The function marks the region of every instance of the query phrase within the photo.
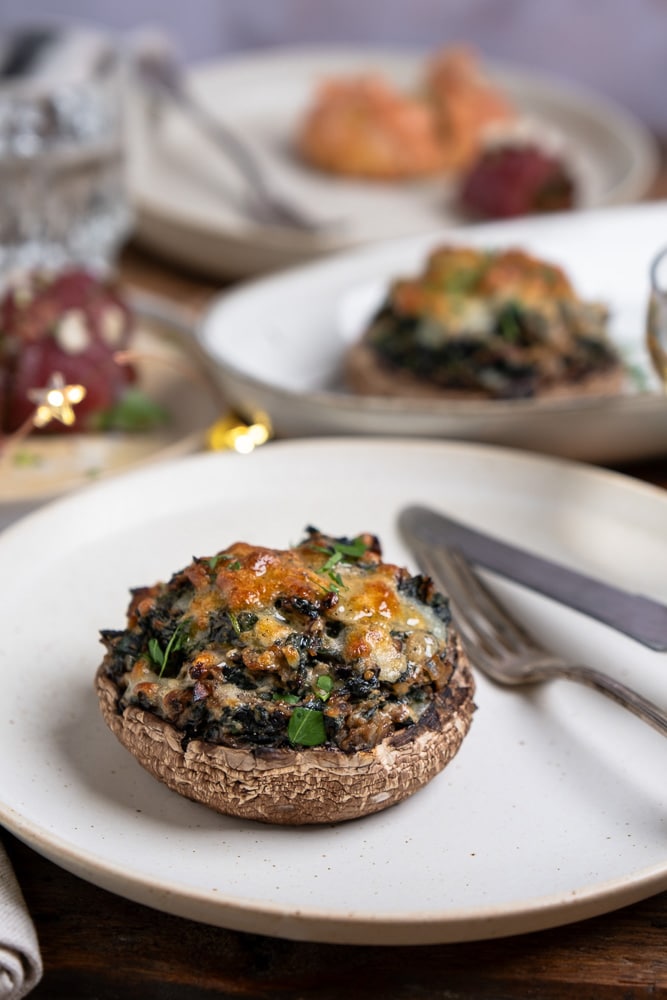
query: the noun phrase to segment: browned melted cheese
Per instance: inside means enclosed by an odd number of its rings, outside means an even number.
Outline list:
[[[589,385],[594,378],[604,376],[603,391],[618,390],[624,377],[621,359],[608,334],[608,312],[603,303],[581,299],[562,268],[518,249],[488,250],[445,245],[432,251],[419,275],[394,279],[380,308],[371,321],[360,343],[351,347],[347,374],[356,390],[415,394],[422,385],[432,390],[504,398],[530,397]],[[370,390],[365,390],[365,378],[370,379]],[[401,390],[401,376],[408,379]]]
[[[231,745],[280,746],[290,745],[290,721],[295,710],[322,713],[324,742],[348,751],[374,746],[393,731],[417,722],[437,692],[446,686],[453,668],[448,605],[433,589],[431,582],[381,560],[378,542],[372,535],[358,536],[356,556],[342,555],[336,544],[350,545],[350,540],[333,539],[311,529],[307,539],[298,547],[279,551],[238,541],[213,557],[197,559],[167,582],[133,592],[126,631],[102,633],[107,650],[104,667],[121,689],[120,709],[133,703],[170,721],[186,735]]]
[[[307,601],[320,601],[323,594],[323,579],[304,562],[302,555],[293,550],[281,551],[251,546],[245,543],[235,543],[227,551],[234,558],[225,561],[217,572],[215,587],[221,598],[234,611],[263,609],[272,606],[281,595],[288,594]]]

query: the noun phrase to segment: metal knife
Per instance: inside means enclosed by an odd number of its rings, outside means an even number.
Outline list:
[[[432,546],[445,546],[459,551],[472,561],[606,624],[656,651],[667,651],[667,606],[640,594],[628,592],[493,537],[442,514],[422,506],[411,506],[402,511],[399,517],[399,527],[409,546],[414,539]]]

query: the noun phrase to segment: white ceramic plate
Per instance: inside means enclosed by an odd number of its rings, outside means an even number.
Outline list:
[[[352,75],[376,70],[402,88],[414,89],[422,77],[427,56],[424,52],[362,48],[344,49],[275,50],[228,59],[190,72],[190,87],[212,111],[237,129],[256,151],[280,189],[296,199],[317,218],[343,220],[341,229],[322,238],[253,225],[238,209],[244,188],[235,172],[215,149],[177,112],[167,113],[157,130],[137,97],[132,103],[130,122],[130,186],[137,212],[139,238],[176,262],[225,278],[252,275],[299,262],[330,251],[390,237],[411,235],[461,220],[454,204],[455,184],[449,179],[403,184],[360,183],[319,174],[298,163],[291,150],[292,137],[321,80],[334,75]],[[507,91],[523,115],[522,126],[538,134],[568,157],[580,183],[582,207],[619,203],[641,197],[653,179],[657,164],[655,144],[645,127],[610,101],[568,84],[512,68],[490,66],[490,73]]]
[[[225,411],[226,405],[193,336],[191,321],[153,297],[137,294],[129,297],[136,317],[136,331],[132,347],[138,354],[136,364],[137,384],[149,398],[167,410],[170,419],[164,426],[147,433],[71,433],[42,436],[33,434],[7,452],[0,465],[0,527],[51,498],[92,481],[147,462],[166,459],[198,450],[204,446],[206,429]]]
[[[497,689],[479,677],[473,728],[452,764],[419,793],[393,809],[362,820],[320,828],[280,828],[229,819],[180,797],[150,777],[105,728],[92,687],[101,652],[98,629],[122,627],[129,588],[162,579],[191,560],[239,538],[280,547],[296,542],[308,523],[336,533],[378,532],[388,559],[415,567],[396,532],[396,514],[407,502],[427,502],[608,580],[667,600],[667,493],[608,472],[507,450],[456,443],[344,440],[273,443],[247,457],[232,453],[191,456],[95,484],[31,515],[0,535],[0,561],[10,582],[0,606],[2,697],[0,701],[0,821],[30,845],[67,869],[101,886],[159,909],[219,925],[285,937],[344,943],[409,944],[483,938],[545,928],[607,911],[667,888],[667,790],[664,782],[667,746],[655,731],[593,691],[562,681],[524,693]],[[562,652],[609,671],[665,706],[667,702],[667,659],[604,626],[508,582],[499,588],[515,612],[544,640]]]
[[[278,434],[288,436],[339,434],[417,435],[474,440],[526,448],[560,456],[603,462],[625,461],[664,453],[667,449],[667,400],[659,390],[643,340],[649,289],[649,264],[656,251],[667,242],[667,202],[497,223],[438,232],[347,253],[251,283],[216,299],[198,332],[203,346],[217,363],[224,392],[232,405],[251,415],[259,410],[268,413]],[[430,249],[444,242],[485,247],[522,247],[564,267],[582,296],[607,302],[611,312],[610,333],[633,372],[625,394],[610,397],[572,401],[469,401],[367,397],[345,391],[340,374],[345,351],[361,334],[393,277],[418,273]]]

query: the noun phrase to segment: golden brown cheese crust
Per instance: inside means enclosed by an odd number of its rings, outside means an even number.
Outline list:
[[[369,75],[353,79],[332,79],[322,86],[300,129],[296,145],[300,155],[310,166],[329,173],[378,180],[399,180],[432,174],[445,169],[446,161],[434,116],[423,102],[398,93],[384,78]]]
[[[467,247],[443,246],[432,252],[419,276],[394,280],[385,301],[359,342],[351,347],[345,360],[346,379],[352,390],[381,395],[425,396],[449,398],[555,398],[620,392],[624,379],[624,368],[607,335],[607,310],[600,304],[580,299],[562,268],[517,249],[488,251]]]

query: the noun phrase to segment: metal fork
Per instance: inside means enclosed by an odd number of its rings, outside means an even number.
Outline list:
[[[252,149],[238,133],[217,116],[212,115],[188,90],[183,69],[175,53],[161,36],[147,34],[136,47],[134,63],[140,79],[155,96],[176,106],[233,164],[245,181],[249,195],[246,207],[258,222],[274,224],[312,234],[327,233],[340,228],[340,220],[326,221],[314,218],[300,205],[276,190],[272,181]]]
[[[493,680],[503,685],[518,685],[542,682],[556,678],[565,678],[595,689],[629,710],[667,737],[667,712],[608,675],[587,666],[571,664],[540,646],[526,630],[513,620],[459,552],[438,547],[428,548],[420,544],[413,546],[420,567],[450,599],[453,619],[460,633],[471,663]]]

